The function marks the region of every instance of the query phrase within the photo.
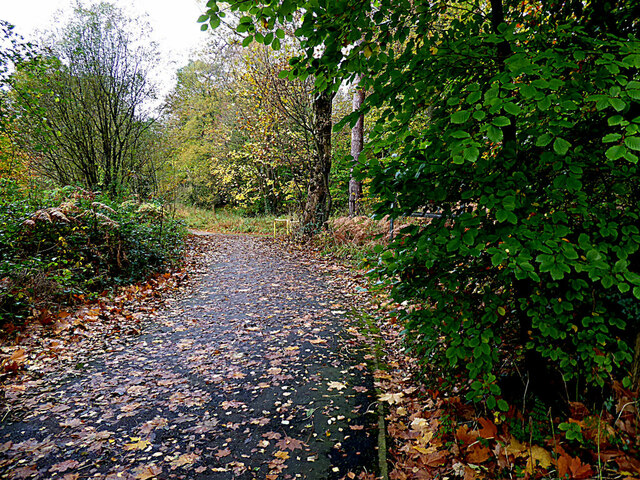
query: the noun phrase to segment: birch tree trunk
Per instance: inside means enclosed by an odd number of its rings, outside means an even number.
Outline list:
[[[351,151],[352,161],[351,174],[349,184],[349,216],[352,217],[358,214],[360,197],[362,193],[362,183],[354,178],[353,172],[358,162],[359,156],[363,149],[364,131],[364,115],[360,115],[351,132]],[[358,88],[354,93],[352,107],[354,112],[360,109],[364,101],[365,95],[364,90]]]

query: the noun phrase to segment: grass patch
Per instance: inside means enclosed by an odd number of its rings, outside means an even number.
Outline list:
[[[277,217],[273,216],[256,216],[258,217],[244,216],[240,211],[226,208],[211,210],[190,206],[180,205],[176,205],[176,213],[177,217],[183,220],[188,228],[218,233],[242,233],[266,235],[273,234],[273,220]]]

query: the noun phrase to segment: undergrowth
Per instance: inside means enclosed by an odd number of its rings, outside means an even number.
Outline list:
[[[142,280],[152,273],[160,271],[177,262],[181,255],[185,231],[183,226],[168,215],[161,204],[130,199],[111,200],[99,194],[72,187],[42,191],[37,195],[29,195],[14,182],[0,181],[0,328],[6,331],[20,327],[35,309],[57,307],[85,300],[114,286],[127,284]]]
[[[375,254],[374,249],[376,245],[385,244],[389,236],[390,224],[387,219],[376,221],[364,216],[350,217],[345,217],[332,218],[329,222],[328,229],[317,236],[314,240],[323,253],[331,255],[341,260],[347,261],[358,266],[366,266]]]

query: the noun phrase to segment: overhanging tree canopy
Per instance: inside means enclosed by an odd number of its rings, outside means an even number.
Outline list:
[[[639,19],[637,2],[557,2],[553,5],[507,1],[444,3],[330,0],[326,2],[285,2],[231,2],[231,9],[241,12],[238,30],[276,49],[280,23],[297,14],[304,20],[296,33],[306,53],[291,63],[291,76],[315,75],[318,90],[331,87],[334,76],[350,81],[363,74],[363,87],[370,93],[361,111],[376,107],[383,112],[369,139],[367,175],[372,178],[371,189],[379,198],[378,213],[399,216],[430,206],[443,214],[428,225],[408,228],[382,255],[381,273],[392,282],[395,299],[417,305],[404,313],[414,347],[427,362],[440,362],[459,369],[471,379],[469,399],[485,398],[490,408],[507,406],[499,400],[499,377],[524,369],[524,381],[536,382],[535,372],[553,371],[579,391],[628,372],[640,323],[636,301],[640,296],[640,233],[637,161],[640,148],[640,43],[636,35]],[[204,19],[215,25],[222,13],[212,0]]]

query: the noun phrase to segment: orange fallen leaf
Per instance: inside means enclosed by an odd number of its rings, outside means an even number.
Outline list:
[[[466,458],[467,461],[472,464],[480,464],[486,461],[490,458],[491,454],[491,450],[487,447],[484,446],[479,443],[475,443],[470,446],[467,453]]]
[[[498,430],[497,426],[490,420],[483,418],[479,418],[478,420],[482,427],[479,431],[479,435],[484,439],[489,439],[497,437]]]
[[[200,456],[194,453],[188,454],[182,454],[176,459],[171,462],[172,467],[176,468],[187,465],[191,465],[198,460]]]
[[[231,454],[231,450],[229,448],[225,448],[225,449],[218,450],[215,455],[216,457],[221,458],[227,456]]]
[[[476,441],[478,437],[478,432],[476,431],[469,432],[469,429],[467,425],[461,425],[456,431],[455,436],[459,442],[466,446],[470,445]]]

